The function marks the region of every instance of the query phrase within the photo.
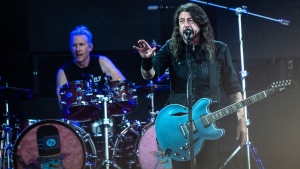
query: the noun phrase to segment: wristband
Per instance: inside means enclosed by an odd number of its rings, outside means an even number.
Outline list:
[[[146,71],[148,71],[153,67],[152,62],[152,58],[148,58],[146,59],[142,59],[142,63],[141,64],[142,68]]]

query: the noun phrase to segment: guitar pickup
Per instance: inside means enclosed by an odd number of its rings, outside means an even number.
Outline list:
[[[192,124],[192,130],[194,133],[198,130],[197,129],[195,125],[193,121]],[[189,123],[185,124],[185,127],[188,132],[191,130],[189,130],[190,128],[190,124],[192,123],[188,122]]]
[[[207,116],[204,116],[204,115],[200,117],[203,125],[205,127],[209,126],[210,122],[208,121]]]
[[[183,136],[183,137],[187,138],[187,136],[185,131],[182,125],[183,124],[179,124],[179,127],[181,132]]]

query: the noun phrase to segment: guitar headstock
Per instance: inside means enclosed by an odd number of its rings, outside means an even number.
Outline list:
[[[268,89],[273,89],[275,93],[276,92],[280,92],[287,89],[295,89],[297,86],[297,84],[291,80],[284,80],[280,81],[274,82],[270,85],[269,85]]]

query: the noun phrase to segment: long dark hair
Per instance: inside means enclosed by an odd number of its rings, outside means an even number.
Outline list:
[[[181,12],[189,12],[192,17],[199,27],[200,27],[201,31],[199,32],[200,36],[200,42],[201,48],[206,54],[206,58],[211,61],[213,61],[215,57],[215,47],[213,42],[214,38],[213,30],[209,20],[206,14],[202,8],[195,4],[191,3],[187,3],[178,7],[175,13],[173,20],[173,31],[172,36],[170,40],[170,48],[173,55],[176,60],[180,57],[180,53],[182,52],[185,46],[182,36],[180,35],[179,24],[179,16]]]

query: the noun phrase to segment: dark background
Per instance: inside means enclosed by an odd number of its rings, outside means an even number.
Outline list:
[[[140,76],[140,57],[131,47],[140,39],[144,39],[150,42],[154,40],[159,44],[163,44],[172,34],[172,19],[175,8],[170,8],[166,10],[147,10],[148,5],[159,5],[161,1],[147,0],[142,1],[92,0],[83,1],[71,0],[54,0],[50,1],[32,0],[18,0],[16,1],[3,1],[0,6],[1,41],[0,66],[1,86],[6,86],[32,90],[39,93],[39,99],[26,101],[14,100],[10,102],[10,113],[15,114],[23,114],[26,118],[39,119],[55,119],[60,117],[55,96],[55,78],[58,68],[68,60],[72,58],[69,51],[69,33],[78,25],[86,25],[93,34],[94,49],[93,54],[102,54],[108,56],[124,74],[129,81],[135,82],[137,87],[149,83]],[[292,0],[266,0],[262,1],[254,0],[234,0],[228,1],[214,0],[209,2],[222,6],[233,8],[247,6],[248,12],[259,15],[263,17],[244,14],[241,16],[243,37],[244,60],[241,62],[238,20],[236,13],[226,9],[198,3],[207,13],[215,31],[216,39],[228,43],[236,70],[240,72],[242,63],[249,74],[246,78],[246,97],[250,96],[266,89],[271,82],[289,79],[299,83],[300,23],[300,1]],[[248,107],[248,117],[251,123],[249,127],[249,137],[252,144],[257,150],[265,168],[298,168],[300,151],[298,147],[300,130],[299,122],[299,88],[291,91],[285,91],[281,94],[269,97]],[[231,115],[222,119],[226,134],[222,137],[220,148],[222,155],[221,164],[237,147],[239,142],[235,141],[236,119],[235,115]],[[151,104],[145,93],[138,92],[139,103],[135,111],[128,115],[129,119],[143,120],[149,116],[147,107]],[[228,165],[228,168],[247,168],[246,147],[243,147]],[[155,92],[155,108],[159,109],[165,106],[168,95],[167,91]],[[164,5],[177,7],[181,3],[189,2],[181,0],[177,1],[165,0]],[[290,26],[285,26],[279,23],[279,19],[290,20]],[[1,113],[5,114],[4,98],[1,94]],[[252,168],[257,168],[252,157]]]

